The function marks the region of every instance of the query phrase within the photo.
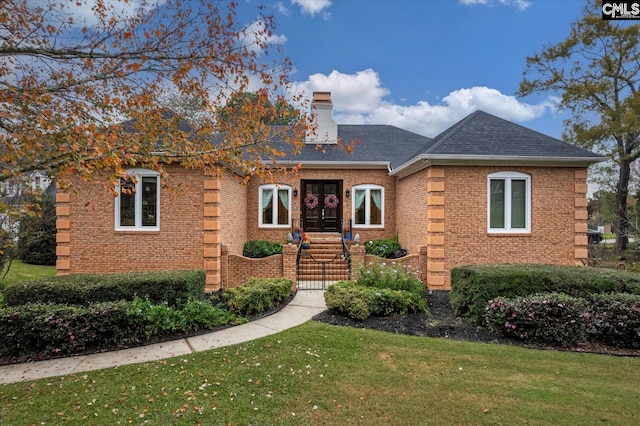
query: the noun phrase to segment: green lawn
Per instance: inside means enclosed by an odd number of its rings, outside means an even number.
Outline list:
[[[637,424],[640,414],[639,388],[640,378],[640,359],[578,353],[533,350],[516,347],[413,337],[310,322],[278,334],[247,343],[177,358],[29,382],[0,386],[0,424],[139,424],[212,425],[387,424],[406,425],[429,424],[555,424]]]
[[[56,275],[56,270],[55,266],[45,266],[24,264],[21,260],[15,260],[10,264],[9,273],[5,276],[8,265],[6,265],[0,277],[0,288],[7,284],[28,280],[54,276]]]

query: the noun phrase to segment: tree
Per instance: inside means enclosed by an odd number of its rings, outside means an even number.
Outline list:
[[[20,217],[16,254],[24,263],[40,265],[55,265],[56,261],[56,212],[55,201],[52,195],[45,192],[35,195],[29,195],[26,201],[33,207],[28,211],[23,212]]]
[[[273,17],[264,15],[261,6],[254,24],[243,26],[237,22],[237,4],[232,2],[166,0],[160,1],[106,0],[3,0],[0,4],[0,182],[37,170],[46,172],[63,188],[72,182],[71,176],[87,179],[104,179],[107,186],[113,187],[121,177],[126,177],[126,168],[134,165],[162,171],[166,164],[178,162],[186,167],[215,169],[220,163],[253,174],[273,174],[271,159],[283,155],[268,142],[283,138],[293,152],[298,151],[306,129],[307,116],[302,114],[287,126],[268,126],[271,108],[258,109],[241,121],[219,120],[217,115],[230,95],[252,91],[276,105],[286,102],[300,103],[300,97],[287,95],[290,61],[269,56],[274,25]],[[207,113],[186,127],[181,114],[169,115],[157,103],[167,93],[174,93],[196,100],[196,105]],[[93,11],[82,21],[76,13],[91,6]]]
[[[571,117],[565,123],[564,139],[589,149],[598,150],[611,158],[617,167],[616,198],[616,227],[617,231],[616,248],[619,252],[626,249],[628,243],[629,225],[627,210],[627,202],[632,163],[640,156],[640,64],[640,25],[602,19],[599,1],[589,0],[581,19],[572,24],[570,33],[567,39],[554,45],[545,46],[541,53],[528,57],[523,79],[520,84],[519,95],[524,96],[534,93],[552,91],[560,94],[560,108],[571,112]]]

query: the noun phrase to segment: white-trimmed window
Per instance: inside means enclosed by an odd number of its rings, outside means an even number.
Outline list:
[[[529,233],[531,230],[531,176],[527,174],[515,172],[501,172],[488,175],[488,231],[492,233]]]
[[[277,185],[272,184],[259,186],[259,227],[291,227],[291,187],[286,185]]]
[[[131,230],[154,231],[159,230],[160,218],[160,176],[158,172],[145,169],[131,169],[126,171],[131,178],[121,180],[117,189],[118,195],[115,202],[115,226],[117,230]]]
[[[352,214],[353,222],[353,227],[375,227],[380,228],[384,227],[384,187],[377,185],[359,185],[352,188],[353,193]]]

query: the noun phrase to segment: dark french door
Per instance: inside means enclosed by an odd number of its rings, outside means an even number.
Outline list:
[[[342,216],[342,181],[336,180],[304,180],[302,183],[302,194],[301,207],[304,230],[308,232],[341,232],[340,228]]]

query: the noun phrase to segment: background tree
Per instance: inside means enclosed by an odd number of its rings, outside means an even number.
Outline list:
[[[51,194],[44,192],[36,195],[29,195],[25,201],[31,206],[30,210],[22,213],[19,221],[18,242],[16,248],[16,256],[25,263],[40,265],[55,265],[56,261],[56,215],[55,200]]]
[[[273,17],[264,15],[259,6],[256,19],[250,26],[237,23],[236,2],[166,0],[144,2],[124,0],[3,0],[0,4],[0,181],[23,175],[34,170],[44,171],[63,187],[78,176],[84,179],[103,178],[110,187],[126,174],[125,169],[134,165],[162,171],[165,164],[177,162],[187,167],[212,168],[221,163],[254,174],[272,174],[270,159],[282,154],[268,142],[283,138],[293,152],[298,149],[306,129],[306,116],[301,114],[284,127],[268,126],[271,108],[256,109],[239,123],[216,119],[230,94],[255,91],[275,105],[285,102],[300,103],[299,97],[287,95],[288,77],[291,65],[288,59],[269,55],[274,26]],[[206,114],[190,128],[183,126],[181,115],[167,116],[157,103],[168,92],[194,99]],[[82,20],[77,11],[90,9]],[[127,120],[128,126],[117,125]]]
[[[617,231],[616,248],[619,252],[627,248],[629,229],[627,206],[631,165],[640,155],[640,96],[638,92],[640,75],[640,24],[632,24],[628,21],[604,21],[601,16],[600,1],[589,0],[580,20],[572,24],[568,38],[562,42],[544,47],[541,53],[528,57],[523,79],[520,84],[519,95],[524,96],[534,93],[552,91],[561,95],[559,107],[570,112],[572,117],[565,121],[564,139],[589,149],[597,150],[610,157],[616,166],[617,177],[615,185],[616,201],[616,215],[615,226]]]

